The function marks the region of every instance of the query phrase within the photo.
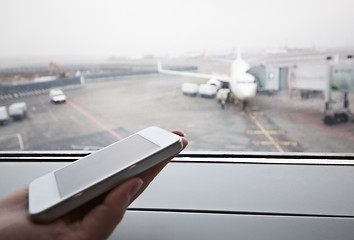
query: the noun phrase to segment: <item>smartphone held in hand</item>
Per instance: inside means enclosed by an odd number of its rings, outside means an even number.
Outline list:
[[[177,154],[183,147],[181,137],[157,127],[149,127],[126,138],[110,145],[100,150],[74,162],[58,170],[49,173],[34,180],[29,186],[29,199],[28,208],[31,218],[35,221],[45,223],[50,222],[111,189],[128,179],[141,173],[155,165]]]

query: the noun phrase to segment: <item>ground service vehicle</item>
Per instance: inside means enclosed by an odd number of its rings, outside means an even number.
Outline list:
[[[9,120],[6,106],[0,106],[0,124],[2,125],[7,122],[9,121],[7,120]]]
[[[14,103],[9,106],[9,115],[14,119],[22,119],[26,117],[27,113],[27,106],[25,102],[16,102],[18,103]]]
[[[49,94],[50,100],[54,103],[61,103],[66,102],[66,96],[64,94],[62,90],[58,89],[52,89]]]

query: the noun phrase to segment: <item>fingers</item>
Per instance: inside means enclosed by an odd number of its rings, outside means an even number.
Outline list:
[[[178,130],[175,130],[171,132],[173,133],[180,136],[180,137],[184,137],[185,136],[183,132]]]
[[[178,153],[173,156],[158,164],[147,170],[139,175],[144,181],[144,186],[146,187],[154,178],[174,157],[180,153]],[[183,147],[181,151],[188,145],[188,141],[184,138],[184,133],[180,131],[172,131],[172,133],[174,133],[180,136],[181,136]],[[144,189],[146,188],[142,188],[141,191]]]
[[[10,208],[10,207],[27,209],[28,205],[28,186],[26,186],[14,192],[6,197],[0,201],[0,207],[5,207]]]
[[[82,229],[83,233],[91,239],[104,239],[108,237],[112,232],[116,226],[122,219],[126,210],[132,199],[136,194],[139,190],[143,184],[143,180],[136,177],[125,182],[114,189],[107,195],[103,203],[92,209],[84,218],[82,222]]]
[[[182,140],[183,145],[183,149],[181,150],[185,149],[188,144],[188,142],[186,138],[185,139],[185,134],[183,132],[176,130],[171,132],[173,133],[180,136]]]
[[[134,199],[140,195],[154,178],[166,165],[173,157],[167,159],[163,162],[153,167],[141,174],[137,177],[129,180],[117,187],[108,194],[103,203],[104,204],[99,205],[86,215],[82,223],[88,236],[93,239],[105,238],[109,236],[120,221],[121,221],[128,206]],[[187,146],[188,142],[184,137],[184,134],[180,131],[174,131],[172,132],[182,137],[183,149]],[[101,235],[94,235],[99,234]]]
[[[141,187],[139,191],[132,200],[133,201],[147,188],[150,183],[156,176],[170,161],[172,159],[177,155],[179,154],[178,152],[175,156],[171,157],[160,163],[147,170],[139,175],[139,177],[143,179],[144,183],[142,187]],[[180,131],[173,131],[171,132],[180,136],[182,140],[183,147],[181,151],[184,149],[185,149],[188,144],[188,142],[186,138],[184,137],[184,133]]]

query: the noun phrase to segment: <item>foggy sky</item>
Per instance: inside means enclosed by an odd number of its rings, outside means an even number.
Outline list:
[[[204,48],[210,51],[231,49],[238,46],[255,48],[300,47],[353,47],[354,31],[352,25],[354,21],[354,0],[298,0],[294,1],[280,0],[249,0],[245,1],[227,0],[151,0],[147,1],[139,0],[119,1],[97,0],[62,0],[58,1],[42,0],[0,0],[0,58],[13,57],[72,56],[99,56],[103,57],[148,54],[176,54],[190,52],[202,52]]]

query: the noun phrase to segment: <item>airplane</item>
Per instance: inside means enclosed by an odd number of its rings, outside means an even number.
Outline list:
[[[228,91],[223,92],[230,95],[230,91],[234,94],[235,98],[240,101],[243,107],[245,107],[248,101],[255,97],[257,89],[257,82],[254,76],[246,71],[250,70],[250,65],[244,60],[243,60],[239,51],[236,59],[232,61],[230,69],[230,76],[219,76],[210,74],[198,73],[179,71],[169,70],[163,69],[160,62],[157,63],[158,71],[160,73],[177,75],[191,77],[210,79],[206,84],[217,85],[221,85],[221,83],[228,83],[229,87]]]

